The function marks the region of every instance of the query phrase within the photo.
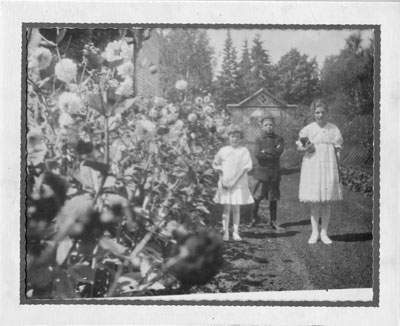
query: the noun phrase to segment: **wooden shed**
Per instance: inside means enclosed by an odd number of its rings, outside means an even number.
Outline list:
[[[288,104],[264,88],[261,88],[253,94],[239,103],[237,104],[228,104],[227,109],[231,114],[233,123],[241,125],[245,132],[247,141],[253,142],[260,132],[260,117],[267,115],[272,115],[275,119],[278,125],[282,123],[283,120],[292,119],[292,118],[298,105]]]

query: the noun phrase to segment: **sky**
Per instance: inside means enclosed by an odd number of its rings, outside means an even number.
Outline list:
[[[337,55],[345,45],[345,39],[357,30],[350,30],[322,30],[276,29],[231,29],[231,34],[234,45],[240,58],[244,40],[248,39],[248,47],[251,48],[254,37],[258,32],[263,42],[263,46],[269,53],[272,63],[276,64],[283,55],[289,52],[291,48],[295,48],[302,54],[308,54],[310,58],[315,56],[320,69],[326,57],[330,55]],[[206,29],[210,38],[210,44],[215,50],[217,62],[217,72],[221,67],[223,48],[227,35],[227,29]],[[373,29],[362,30],[361,34],[363,38],[362,46],[368,46],[371,38],[373,37]]]

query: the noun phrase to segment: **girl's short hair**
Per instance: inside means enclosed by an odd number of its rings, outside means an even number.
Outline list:
[[[317,108],[320,107],[324,108],[326,112],[327,110],[328,112],[328,105],[326,101],[321,99],[316,99],[311,103],[310,108],[310,112],[313,113],[314,113]]]
[[[242,128],[238,125],[232,124],[228,126],[227,130],[227,134],[228,136],[233,133],[239,132],[241,136],[242,139],[244,136],[244,134]]]

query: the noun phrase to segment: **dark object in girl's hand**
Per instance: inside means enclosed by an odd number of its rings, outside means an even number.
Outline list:
[[[310,141],[308,137],[302,137],[301,136],[300,141],[303,147],[305,147],[307,143],[310,143]]]

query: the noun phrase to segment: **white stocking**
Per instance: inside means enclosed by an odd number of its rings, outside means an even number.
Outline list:
[[[238,233],[239,229],[240,217],[240,206],[238,205],[232,205],[233,219],[233,221],[234,233]]]
[[[310,220],[311,218],[312,235],[317,235],[320,233],[318,232],[319,226],[319,220],[321,212],[320,205],[321,204],[316,204],[312,203],[310,209],[311,207],[311,215]]]
[[[331,206],[330,203],[324,203],[322,206],[321,213],[322,217],[321,230],[321,234],[327,235],[328,228],[329,224],[331,210]]]
[[[227,204],[226,203],[223,207],[223,211],[222,220],[223,231],[225,234],[229,232],[229,224],[231,208],[231,205]]]

